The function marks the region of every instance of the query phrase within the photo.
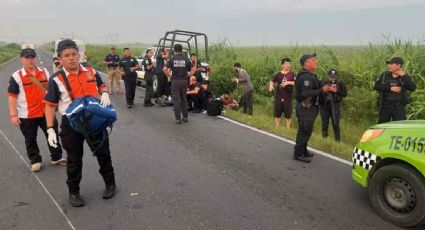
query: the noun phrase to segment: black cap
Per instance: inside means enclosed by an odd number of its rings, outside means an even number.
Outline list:
[[[183,51],[182,45],[178,44],[175,44],[174,47],[174,51],[177,52],[182,52],[182,49]]]
[[[327,74],[328,74],[329,77],[337,77],[338,75],[338,73],[336,69],[332,69],[330,70],[329,70]]]
[[[26,49],[22,49],[21,52],[20,57],[30,57],[28,56],[36,57],[36,53],[34,49],[30,48],[24,48]]]
[[[300,63],[303,67],[304,64],[308,59],[316,57],[316,53],[312,54],[306,54],[302,55],[302,57],[300,59]]]
[[[398,64],[402,65],[404,64],[404,60],[400,57],[394,57],[389,60],[385,62],[387,63],[385,64]]]
[[[61,52],[66,49],[76,49],[78,52],[78,48],[76,44],[73,40],[69,39],[65,39],[65,40],[60,41],[58,44],[57,52],[59,56]]]

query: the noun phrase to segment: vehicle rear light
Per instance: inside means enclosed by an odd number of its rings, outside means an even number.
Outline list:
[[[382,134],[384,130],[385,129],[370,129],[366,131],[363,135],[360,141],[360,143],[368,142],[369,141],[373,139],[377,138],[382,135]]]
[[[206,76],[208,76],[209,78],[210,74],[210,70],[211,70],[209,65],[207,65],[206,68]]]

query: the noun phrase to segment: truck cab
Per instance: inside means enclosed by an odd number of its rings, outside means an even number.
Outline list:
[[[175,30],[173,31],[169,31],[165,33],[164,37],[160,38],[156,46],[150,47],[153,52],[152,62],[155,68],[156,66],[156,58],[160,50],[164,48],[168,50],[171,58],[173,55],[172,51],[174,44],[181,44],[183,47],[183,53],[189,57],[193,53],[197,55],[201,63],[202,68],[201,73],[204,83],[208,85],[210,73],[210,67],[208,63],[209,58],[208,53],[208,39],[207,35],[202,33],[179,30]],[[146,48],[137,59],[141,67],[137,72],[138,85],[144,85],[144,75],[145,71],[143,68],[142,62],[145,56]],[[153,87],[155,92],[157,91],[158,85],[157,77],[155,75],[153,78]]]

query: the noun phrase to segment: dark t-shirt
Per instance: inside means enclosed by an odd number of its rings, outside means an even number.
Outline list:
[[[189,90],[193,90],[198,87],[200,89],[197,95],[198,97],[202,98],[206,96],[205,91],[205,89],[203,87],[201,83],[197,82],[193,85],[189,85]]]
[[[125,74],[124,76],[127,77],[132,77],[136,78],[137,77],[137,73],[135,72],[131,72],[130,69],[132,67],[134,67],[139,64],[138,63],[136,59],[132,57],[123,57],[119,62],[119,67],[123,68],[123,70]]]
[[[155,74],[162,74],[163,72],[163,70],[165,62],[164,58],[163,58],[161,53],[158,53],[158,54],[156,58],[156,63]]]
[[[286,74],[284,74],[281,72],[275,73],[272,78],[272,82],[278,84],[276,88],[276,96],[275,96],[277,100],[281,100],[282,98],[287,101],[290,101],[292,98],[293,91],[293,87],[292,85],[288,85],[284,88],[283,88],[279,85],[283,82],[288,81],[295,81],[295,74],[291,71]]]
[[[196,71],[194,75],[196,77],[196,81],[200,83],[202,83],[203,78],[202,76],[202,72],[199,70],[200,71]],[[196,69],[201,68],[202,68],[201,62],[198,60],[196,67],[194,62],[192,62],[192,64]]]
[[[153,66],[152,68],[148,70],[147,66],[148,67],[150,65],[152,65],[152,60],[146,57],[143,60],[143,66],[145,71],[145,75],[152,76],[154,70]]]
[[[117,67],[120,60],[120,57],[117,55],[113,55],[109,54],[105,57],[104,61],[109,62],[113,62],[113,64],[107,64],[108,67]]]
[[[174,80],[188,80],[189,75],[188,74],[192,67],[192,63],[191,62],[187,57],[182,54],[177,54],[170,58],[170,59],[166,64],[167,67],[171,69],[172,73],[172,75],[171,79]]]

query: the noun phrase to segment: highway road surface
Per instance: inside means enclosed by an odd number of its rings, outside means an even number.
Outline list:
[[[116,196],[110,200],[102,200],[104,185],[98,171],[97,162],[87,147],[84,158],[83,179],[81,183],[81,193],[88,205],[81,208],[73,208],[68,202],[65,167],[50,165],[45,136],[39,131],[39,143],[43,159],[43,171],[33,175],[27,167],[28,161],[25,150],[24,139],[20,131],[10,123],[6,92],[10,75],[21,66],[18,58],[0,67],[0,109],[0,173],[0,229],[88,229],[148,229],[171,230],[210,229],[309,230],[317,229],[332,230],[392,230],[398,228],[386,222],[375,213],[369,202],[367,192],[352,181],[350,165],[317,154],[310,165],[291,160],[294,145],[222,119],[210,117],[203,114],[190,114],[189,123],[175,125],[171,108],[142,107],[144,90],[137,88],[135,108],[127,109],[124,95],[111,94],[111,99],[118,111],[118,120],[110,137],[111,149],[118,189]],[[51,55],[38,49],[38,63],[51,70]]]

